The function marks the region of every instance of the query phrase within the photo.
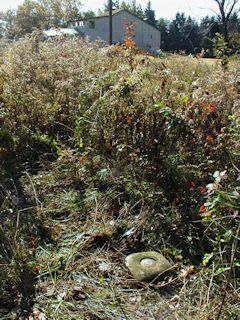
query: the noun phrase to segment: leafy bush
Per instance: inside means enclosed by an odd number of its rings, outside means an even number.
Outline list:
[[[0,134],[1,162],[4,167],[1,174],[21,175],[24,168],[32,173],[38,161],[48,167],[49,173],[44,172],[42,181],[39,175],[33,178],[34,183],[24,182],[25,192],[30,195],[30,203],[38,213],[37,218],[29,217],[33,224],[33,236],[53,241],[45,225],[51,223],[51,212],[55,212],[55,216],[72,212],[76,218],[85,219],[97,200],[108,197],[103,209],[117,218],[126,206],[134,207],[130,214],[140,214],[143,202],[146,213],[143,226],[144,238],[140,245],[146,248],[160,248],[174,259],[180,256],[199,265],[209,263],[214,256],[218,261],[218,270],[229,267],[231,255],[226,254],[222,265],[217,250],[224,243],[224,251],[232,247],[237,231],[238,218],[234,210],[238,210],[239,192],[236,186],[239,160],[239,66],[233,62],[228,71],[223,70],[216,64],[206,64],[192,57],[174,56],[159,59],[137,54],[130,48],[125,50],[119,46],[105,47],[100,43],[91,44],[79,39],[59,39],[42,42],[38,33],[29,38],[5,48],[0,68]],[[27,250],[28,231],[23,220],[18,239],[22,246],[22,251]],[[206,188],[211,184],[216,185],[215,172],[226,172],[227,179],[210,192]],[[36,198],[36,192],[47,205],[43,209]],[[15,231],[13,225],[7,237],[13,239]],[[20,258],[13,254],[12,259],[16,261]],[[128,223],[123,221],[119,231]],[[46,160],[57,160],[50,165]],[[79,190],[83,196],[79,198]]]

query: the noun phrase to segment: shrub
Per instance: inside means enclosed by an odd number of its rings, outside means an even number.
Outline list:
[[[47,185],[39,191],[42,198],[48,202],[48,191],[51,205],[62,214],[57,202],[64,203],[69,210],[76,211],[79,202],[87,215],[98,196],[109,197],[104,209],[117,217],[127,204],[135,209],[130,211],[137,215],[143,206],[147,213],[144,219],[144,248],[161,248],[174,259],[181,254],[186,259],[201,265],[203,259],[206,265],[212,257],[220,258],[215,248],[224,241],[225,251],[231,247],[237,231],[237,221],[233,218],[234,210],[238,210],[238,190],[236,184],[239,156],[239,67],[233,63],[229,70],[223,71],[219,66],[206,64],[194,58],[174,56],[165,59],[139,55],[130,48],[126,50],[118,46],[104,47],[99,43],[92,44],[79,39],[59,39],[41,42],[38,33],[5,49],[0,68],[0,100],[1,127],[0,136],[1,160],[5,168],[1,174],[21,175],[24,168],[32,172],[37,161],[56,160],[51,166],[46,162],[50,174],[43,174]],[[38,237],[45,224],[51,217],[44,211],[34,219],[34,210],[29,218],[33,225],[33,235]],[[28,230],[24,226],[28,223],[23,219],[17,243],[23,253],[27,248]],[[207,193],[206,186],[216,183],[213,173],[227,171],[227,183],[218,184],[214,192]],[[54,188],[54,179],[58,179],[62,185],[59,196],[52,195],[60,190]],[[223,266],[218,263],[218,267],[228,268],[231,256],[226,254]],[[30,258],[22,254],[21,261],[28,270]],[[7,236],[10,244],[15,232],[13,227]],[[77,200],[77,190],[81,191],[85,199]],[[14,262],[19,258],[9,253]],[[212,206],[208,217],[207,206]],[[8,220],[3,223],[5,229],[8,225]],[[18,211],[13,212],[14,220]],[[12,209],[9,203],[7,210]],[[81,220],[84,214],[81,210]]]

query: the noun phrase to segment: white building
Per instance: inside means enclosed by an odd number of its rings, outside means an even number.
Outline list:
[[[157,50],[160,48],[161,38],[161,34],[159,30],[136,16],[125,9],[119,9],[113,11],[113,15],[112,19],[113,23],[113,34],[112,36],[114,44],[119,43],[123,43],[125,38],[126,26],[128,24],[133,24],[133,39],[138,47],[146,51],[150,51],[152,52]],[[88,36],[92,42],[93,41],[100,39],[109,44],[109,13],[108,12],[96,17],[79,20],[71,21],[69,23],[69,27],[74,27],[86,36]]]
[[[44,39],[47,39],[60,36],[80,36],[79,32],[72,28],[61,28],[53,29],[54,28],[47,30],[43,30],[43,35]]]

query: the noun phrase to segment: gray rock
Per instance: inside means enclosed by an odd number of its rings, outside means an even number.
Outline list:
[[[163,256],[160,253],[152,251],[148,251],[150,252],[145,252],[135,253],[130,255],[126,257],[125,262],[126,265],[129,269],[135,279],[139,281],[147,281],[147,282],[151,281],[155,279],[160,280],[162,275],[172,267],[172,266],[168,260]]]

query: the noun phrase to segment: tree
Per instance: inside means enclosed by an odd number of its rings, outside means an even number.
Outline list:
[[[161,48],[164,52],[165,51],[169,50],[169,26],[170,22],[167,20],[163,18],[160,18],[158,22],[158,29],[160,30],[161,34]]]
[[[5,23],[5,21],[0,19],[0,38],[3,38],[5,35],[6,28]],[[1,13],[0,15],[1,17]]]
[[[84,18],[92,18],[96,16],[97,15],[93,12],[95,11],[89,10],[84,12],[83,12],[81,16]]]
[[[151,1],[148,1],[147,6],[144,12],[145,21],[150,24],[154,26],[155,27],[157,26],[155,16],[155,12],[151,7]]]
[[[202,17],[199,28],[200,38],[200,47],[204,49],[205,53],[205,55],[210,56],[214,55],[213,54],[212,50],[213,48],[213,39],[215,38],[216,34],[221,32],[221,27],[217,18],[213,16],[211,17],[207,16],[203,18]]]
[[[184,29],[184,28],[186,21],[186,17],[184,13],[180,13],[178,12],[174,20],[172,20],[169,26],[169,49],[172,51],[185,51]]]
[[[120,5],[120,9],[125,9],[130,10],[130,5],[123,0]]]
[[[13,27],[15,35],[16,36],[20,37],[28,33],[31,33],[35,28],[40,29],[44,26],[45,17],[45,13],[43,11],[40,3],[35,1],[29,0],[25,0],[23,4],[19,6],[16,12],[16,15],[13,21]]]
[[[129,11],[131,12],[140,18],[143,19],[144,17],[143,9],[142,9],[141,5],[136,2],[136,0],[131,0],[130,4],[129,5]]]
[[[186,53],[196,53],[200,51],[201,51],[200,44],[201,40],[200,37],[199,26],[197,22],[189,16],[184,24],[182,32],[183,32],[184,45],[185,49],[184,49]]]
[[[5,16],[5,20],[7,23],[7,37],[11,38],[24,36],[25,34],[30,33],[35,29],[47,29],[51,27],[59,27],[67,25],[67,21],[77,19],[81,17],[81,2],[78,0],[25,0],[22,5],[18,6],[17,11],[10,11],[6,12]]]
[[[219,9],[219,13],[218,16],[219,20],[222,25],[223,31],[224,40],[228,45],[230,41],[230,35],[229,37],[230,32],[229,28],[230,26],[230,22],[233,14],[239,2],[239,0],[214,0],[217,4]],[[239,13],[239,9],[238,7],[238,11]]]
[[[112,1],[112,6],[113,10],[121,8],[120,7],[120,5],[118,0],[114,1]],[[103,6],[103,10],[104,12],[109,11],[109,1],[107,1]]]
[[[240,18],[237,14],[236,12],[234,13],[233,13],[231,18],[229,22],[230,38],[230,44],[233,52],[237,52],[235,51],[239,50],[240,44]]]
[[[81,9],[82,5],[81,1],[77,0],[37,0],[36,2],[40,3],[41,7],[41,10],[45,12],[45,16],[46,20],[47,28],[51,27],[66,26],[67,22],[67,21],[72,20],[79,19],[81,16]]]
[[[187,53],[195,53],[201,50],[199,45],[201,41],[198,23],[190,17],[186,17],[184,13],[177,13],[175,19],[169,24],[168,37],[168,42],[167,46],[169,50],[174,51],[183,51]]]
[[[1,15],[0,15],[3,22],[2,27],[4,28],[3,32],[5,37],[10,39],[14,38],[15,32],[14,27],[14,23],[16,14],[15,11],[11,10],[7,10],[6,12],[1,12]]]

